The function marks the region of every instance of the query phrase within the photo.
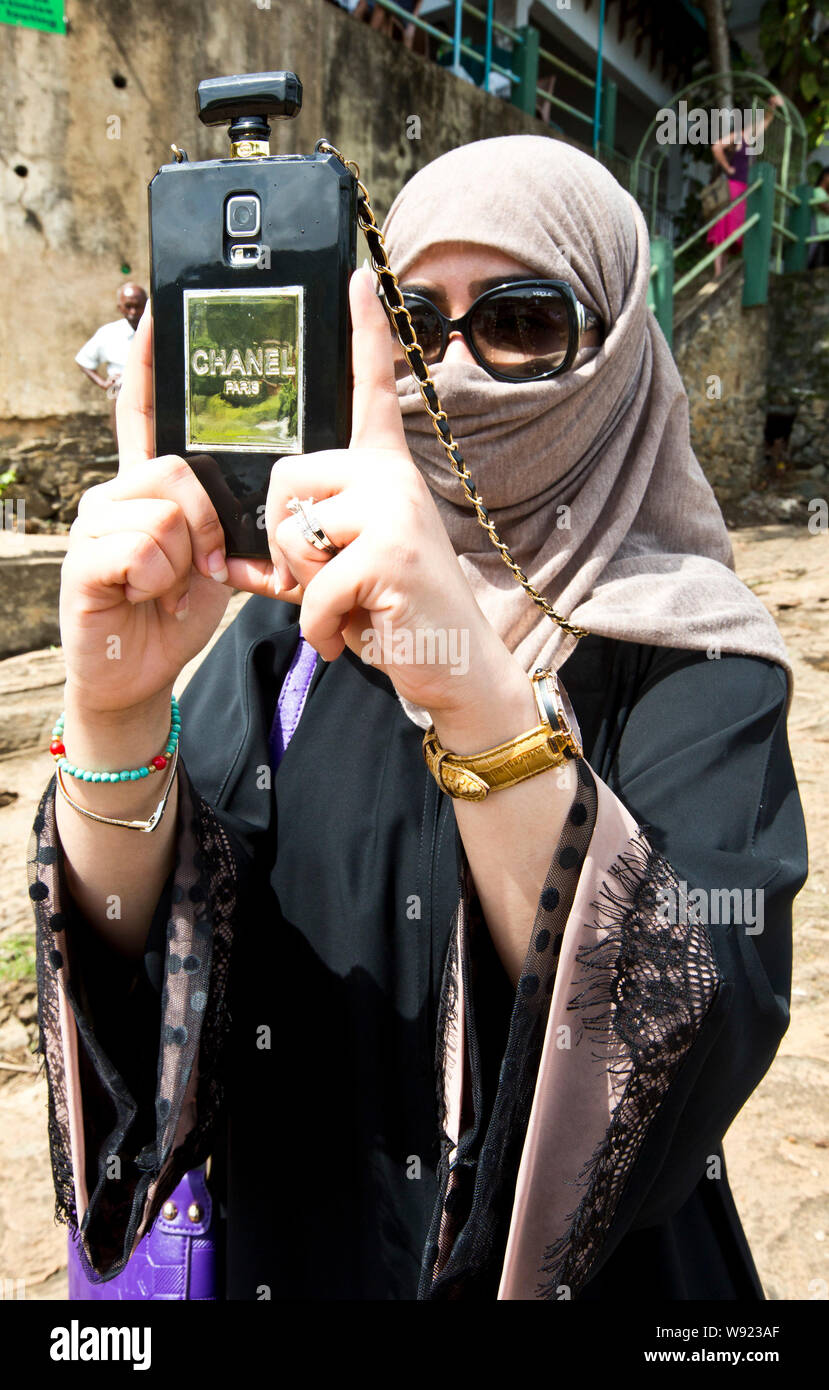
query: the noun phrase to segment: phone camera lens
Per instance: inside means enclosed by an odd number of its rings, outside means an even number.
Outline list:
[[[249,236],[254,235],[259,231],[260,221],[260,205],[258,197],[251,195],[240,195],[229,198],[226,209],[226,226],[229,236]]]

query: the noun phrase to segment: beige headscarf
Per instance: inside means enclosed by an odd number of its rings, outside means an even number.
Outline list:
[[[607,327],[602,348],[581,350],[572,369],[553,380],[514,384],[497,381],[476,365],[443,362],[430,369],[455,437],[495,526],[534,585],[565,615],[595,634],[649,644],[759,656],[780,663],[791,676],[783,642],[767,610],[736,576],[728,534],[716,501],[690,446],[687,397],[668,345],[647,303],[650,264],[647,225],[636,202],[598,161],[561,141],[522,134],[485,140],[454,149],[416,173],[393,202],[383,229],[392,268],[403,281],[420,254],[439,243],[458,242],[503,250],[539,277],[563,279]],[[528,672],[540,664],[558,668],[576,645],[524,595],[482,530],[436,439],[416,386],[408,376],[397,383],[407,442],[437,501],[445,526],[481,608]],[[408,704],[406,713],[423,726],[428,720]]]

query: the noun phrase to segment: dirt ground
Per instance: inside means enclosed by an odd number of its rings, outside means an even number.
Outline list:
[[[795,907],[795,953],[791,1024],[772,1067],[733,1124],[724,1142],[728,1175],[768,1298],[780,1301],[829,1298],[829,1086],[829,954],[826,949],[829,870],[821,858],[829,828],[829,798],[825,771],[829,733],[829,534],[811,535],[805,525],[766,525],[732,532],[738,573],[772,610],[787,643],[795,672],[795,694],[790,720],[790,739],[809,831],[812,871]],[[35,999],[32,978],[9,979],[8,961],[18,956],[32,935],[32,916],[26,890],[25,851],[37,801],[52,772],[50,755],[29,753],[0,760],[0,852],[7,871],[0,882],[0,1150],[0,1295],[52,1300],[66,1298],[65,1229],[53,1223],[53,1193],[46,1138],[46,1090],[33,1062]],[[55,664],[55,712],[60,708],[59,658]]]

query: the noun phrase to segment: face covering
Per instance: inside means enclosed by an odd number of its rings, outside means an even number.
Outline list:
[[[390,262],[402,285],[415,282],[418,258],[448,243],[469,249],[471,282],[481,277],[474,263],[475,248],[502,251],[526,267],[527,277],[564,280],[605,325],[603,346],[581,349],[571,369],[548,381],[500,382],[476,364],[443,361],[429,368],[453,434],[495,527],[530,580],[561,614],[592,633],[644,644],[758,656],[780,663],[791,674],[782,640],[764,605],[738,580],[721,511],[690,446],[688,401],[670,350],[647,303],[650,263],[647,227],[637,203],[599,162],[567,144],[547,137],[520,135],[480,141],[448,152],[417,173],[397,196],[382,227]],[[430,489],[476,599],[501,638],[529,673],[539,665],[559,668],[579,640],[562,632],[523,592],[481,528],[438,442],[415,383],[407,376],[397,383],[408,446]],[[404,705],[418,724],[429,723],[426,713]]]

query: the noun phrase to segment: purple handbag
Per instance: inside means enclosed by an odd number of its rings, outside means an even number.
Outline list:
[[[93,1282],[87,1276],[76,1232],[70,1228],[68,1235],[68,1300],[73,1301],[108,1300],[217,1301],[216,1221],[213,1216],[213,1203],[202,1167],[187,1172],[165,1203],[150,1231],[142,1238],[122,1272],[109,1280]],[[300,642],[282,686],[269,741],[272,767],[275,771],[298,724],[316,666],[317,654],[300,634]]]
[[[68,1251],[68,1299],[74,1301],[107,1300],[216,1301],[216,1238],[212,1198],[207,1188],[202,1167],[187,1172],[165,1204],[159,1217],[134,1251],[125,1269],[111,1280],[93,1283],[88,1279],[78,1247],[76,1234],[70,1229]]]

